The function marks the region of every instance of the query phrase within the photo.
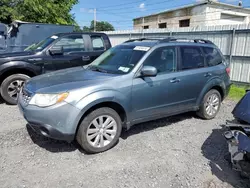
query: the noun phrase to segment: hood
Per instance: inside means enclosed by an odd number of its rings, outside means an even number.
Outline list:
[[[107,80],[115,77],[120,75],[103,73],[84,69],[83,67],[76,67],[74,68],[66,69],[49,73],[38,76],[32,78],[27,82],[25,87],[31,92],[34,93],[57,93],[64,92],[76,89],[79,89],[88,86],[103,82],[105,80]]]
[[[32,55],[36,52],[28,51],[20,51],[22,52],[18,52],[4,53],[0,54],[0,58],[7,58],[16,57],[25,56]]]

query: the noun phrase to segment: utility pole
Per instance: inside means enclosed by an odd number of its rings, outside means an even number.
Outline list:
[[[142,37],[144,37],[144,18],[143,16],[142,23]]]
[[[96,32],[96,7],[94,10],[94,32]]]

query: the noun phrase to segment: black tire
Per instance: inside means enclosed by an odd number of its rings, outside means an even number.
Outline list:
[[[209,91],[208,91],[204,97],[203,98],[202,102],[200,106],[199,111],[197,111],[197,115],[203,119],[209,120],[214,118],[216,116],[220,109],[221,103],[221,96],[219,92],[217,90],[213,89]],[[211,95],[213,95],[213,94],[217,95],[218,99],[219,99],[219,103],[217,111],[213,115],[209,115],[206,111],[206,102]]]
[[[116,145],[119,140],[119,138],[121,134],[122,129],[122,125],[120,117],[116,111],[110,108],[104,107],[95,110],[88,114],[82,121],[77,132],[76,139],[77,141],[84,150],[88,153],[93,154],[103,152],[110,149]],[[111,142],[107,145],[106,146],[97,148],[98,147],[94,147],[88,142],[87,137],[87,130],[92,121],[98,117],[103,115],[107,115],[112,117],[115,121],[117,125],[117,129],[116,134]]]
[[[12,82],[17,81],[15,80],[20,80],[25,82],[27,80],[31,77],[28,76],[23,74],[13,74],[15,75],[11,75],[4,79],[4,80],[1,85],[1,95],[4,100],[6,103],[14,105],[17,104],[17,99],[14,99],[16,98],[10,96],[8,92],[8,88]]]

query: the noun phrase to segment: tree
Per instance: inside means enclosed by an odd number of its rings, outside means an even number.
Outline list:
[[[78,0],[0,0],[0,22],[7,24],[11,23],[14,20],[20,20],[30,22],[50,23],[55,24],[76,24],[74,17],[70,12],[73,6],[74,5],[78,3]]]
[[[113,26],[114,25],[112,25],[109,23],[105,21],[97,21],[96,24],[96,31],[113,31],[115,30]],[[94,31],[94,20],[92,20],[91,23],[90,27],[85,26],[83,27],[83,31]]]

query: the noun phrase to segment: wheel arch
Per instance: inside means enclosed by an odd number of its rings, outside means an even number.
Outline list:
[[[36,72],[35,68],[37,69],[37,67],[26,62],[20,61],[17,61],[13,62],[9,62],[4,64],[0,66],[0,85],[1,85],[4,79],[11,75],[16,74],[24,74],[30,77],[32,77],[38,75],[37,71]]]
[[[115,101],[109,100],[105,100],[107,101],[98,101],[100,102],[90,104],[86,109],[87,110],[82,111],[82,112],[79,119],[77,123],[76,131],[75,132],[75,136],[83,119],[89,114],[93,111],[99,108],[106,107],[110,108],[116,111],[120,117],[122,122],[123,127],[127,126],[126,125],[127,118],[127,114],[125,109],[122,105]]]
[[[215,80],[212,80],[208,83],[207,84],[203,89],[200,94],[197,100],[196,105],[199,106],[201,105],[203,98],[206,94],[208,92],[213,89],[217,90],[220,93],[221,97],[222,102],[223,101],[226,95],[225,90],[226,90],[226,86],[225,85],[222,81],[218,79],[213,79]]]

